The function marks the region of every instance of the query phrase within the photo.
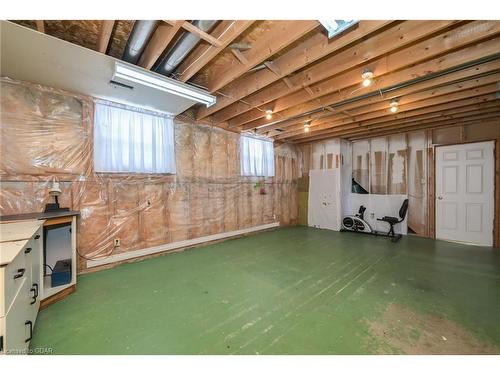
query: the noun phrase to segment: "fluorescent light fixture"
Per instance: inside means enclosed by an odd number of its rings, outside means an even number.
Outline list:
[[[138,84],[179,96],[204,104],[208,107],[216,103],[216,97],[203,90],[167,77],[164,77],[156,73],[146,71],[143,69],[116,61],[115,63],[115,67],[112,80],[123,84],[130,85],[134,83]]]
[[[339,34],[358,23],[360,21],[356,20],[319,20],[319,21],[325,28],[328,32],[328,38],[330,39]]]

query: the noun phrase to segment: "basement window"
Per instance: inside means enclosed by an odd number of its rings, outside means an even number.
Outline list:
[[[109,173],[175,174],[174,129],[172,116],[107,102],[97,102],[95,106],[94,127],[94,167],[96,172]]]
[[[252,176],[271,177],[275,175],[274,160],[274,148],[272,140],[254,138],[249,136],[241,136],[240,141],[240,153],[241,175],[246,176]]]

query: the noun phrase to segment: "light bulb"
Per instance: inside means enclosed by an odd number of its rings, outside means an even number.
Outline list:
[[[392,101],[391,99],[390,106],[390,110],[392,113],[396,113],[398,111],[398,107],[399,103],[397,99],[393,99]]]
[[[305,133],[309,132],[309,127],[307,126],[304,127],[304,132],[307,132]]]
[[[362,84],[364,87],[368,87],[372,83],[372,79],[374,75],[372,71],[368,69],[365,69],[362,73],[361,77],[363,78]]]
[[[267,120],[271,120],[272,118],[272,111],[270,110],[266,110],[266,116],[265,116]]]

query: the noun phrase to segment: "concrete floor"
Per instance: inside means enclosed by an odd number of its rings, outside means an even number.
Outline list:
[[[500,353],[500,250],[467,246],[407,236],[395,244],[385,238],[300,227],[285,228],[130,264],[79,277],[77,292],[39,313],[31,348],[52,348],[54,354],[285,354],[453,353],[457,354]]]

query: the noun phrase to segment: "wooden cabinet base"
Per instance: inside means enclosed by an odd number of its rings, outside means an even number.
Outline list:
[[[40,306],[40,310],[67,297],[69,295],[76,291],[76,285],[73,285],[69,287],[45,299],[41,301]]]

